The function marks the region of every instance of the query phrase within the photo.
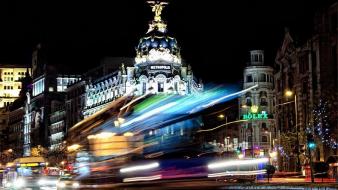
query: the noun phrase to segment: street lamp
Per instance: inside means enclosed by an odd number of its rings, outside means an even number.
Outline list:
[[[288,90],[285,92],[285,96],[288,97],[292,97],[292,95],[294,95],[294,99],[295,115],[295,120],[296,134],[296,138],[297,154],[297,163],[296,170],[299,171],[300,171],[301,168],[300,167],[299,148],[299,136],[298,119],[297,102],[297,97],[295,92],[294,94],[291,90]]]

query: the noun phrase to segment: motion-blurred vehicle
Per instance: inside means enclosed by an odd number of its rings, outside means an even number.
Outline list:
[[[68,174],[65,174],[61,176],[60,177],[57,182],[57,190],[61,190],[76,189],[80,188],[80,182],[74,179],[76,178],[70,174],[66,173]]]
[[[207,163],[213,160],[220,159],[220,154],[216,152],[202,153],[198,151],[186,150],[179,151],[165,153],[161,152],[155,153],[148,155],[148,158],[142,159],[123,166],[120,170],[120,174],[123,182],[148,181],[155,180],[178,179],[205,178],[208,176],[208,172]]]
[[[17,190],[26,189],[41,189],[53,187],[56,187],[58,176],[49,176],[46,170],[46,160],[42,157],[24,157],[15,159],[13,163],[7,166],[5,171],[3,183],[5,188]]]

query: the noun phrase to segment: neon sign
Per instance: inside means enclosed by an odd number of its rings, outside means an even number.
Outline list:
[[[262,111],[261,113],[248,113],[243,115],[243,120],[264,120],[268,119],[268,113],[267,115],[266,111]]]
[[[168,65],[151,65],[150,68],[152,70],[169,70],[172,68]]]

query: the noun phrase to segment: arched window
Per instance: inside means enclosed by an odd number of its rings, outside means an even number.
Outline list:
[[[268,142],[268,140],[267,136],[262,136],[262,142]]]
[[[261,98],[260,101],[260,105],[263,106],[267,106],[268,104],[267,100],[265,99],[267,98]]]
[[[267,98],[267,92],[265,91],[261,91],[260,94],[260,105],[263,106],[267,106],[268,105]]]

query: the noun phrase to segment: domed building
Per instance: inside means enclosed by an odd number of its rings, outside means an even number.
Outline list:
[[[148,1],[154,13],[154,19],[150,22],[148,32],[140,39],[136,49],[136,56],[134,60],[133,66],[126,66],[122,63],[119,70],[87,84],[86,89],[86,105],[82,116],[87,117],[98,111],[110,102],[119,97],[125,94],[136,95],[141,95],[151,93],[155,94],[160,93],[186,95],[201,92],[203,89],[203,84],[196,82],[190,65],[186,65],[181,59],[180,48],[175,38],[170,36],[167,31],[167,24],[162,20],[161,15],[163,9],[167,2],[155,1]]]
[[[161,12],[164,6],[169,3],[163,2],[148,2],[152,6],[152,10],[155,14],[154,19],[149,25],[149,28],[145,36],[141,38],[136,48],[135,66],[128,69],[128,78],[135,78],[137,84],[135,89],[138,95],[144,94],[149,92],[158,93],[174,93],[184,95],[198,92],[202,90],[202,84],[199,84],[194,80],[192,71],[190,66],[182,63],[180,52],[180,48],[175,38],[168,35],[167,30],[167,24],[161,19]]]

